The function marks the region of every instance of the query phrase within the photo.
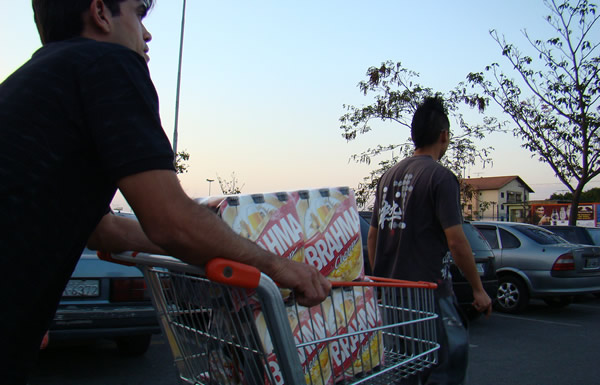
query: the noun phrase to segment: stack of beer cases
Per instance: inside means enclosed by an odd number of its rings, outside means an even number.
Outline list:
[[[337,187],[285,192],[228,196],[221,199],[218,208],[219,215],[234,231],[279,256],[312,265],[331,281],[346,281],[364,280],[362,245],[359,217],[353,191],[346,187]],[[342,334],[371,329],[381,325],[381,318],[378,314],[374,289],[366,287],[334,289],[332,295],[321,305],[309,308],[296,305],[288,306],[288,317],[296,343],[304,343]],[[331,384],[369,370],[383,362],[381,333],[366,332],[352,337],[311,345],[299,350],[300,358],[308,384]],[[255,312],[255,322],[269,360],[269,367],[277,384],[283,383],[262,312],[258,308]],[[284,301],[291,292],[282,289]]]

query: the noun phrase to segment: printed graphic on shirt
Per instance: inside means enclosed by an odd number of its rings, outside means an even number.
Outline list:
[[[451,264],[453,263],[453,259],[451,253],[448,251],[442,260],[442,267],[441,271],[443,280],[451,279],[452,275],[450,269]]]
[[[412,180],[414,175],[410,173],[405,175],[401,181],[394,181],[391,190],[388,185],[383,188],[383,193],[382,200],[379,211],[379,227],[383,230],[386,226],[392,231],[398,228],[403,229],[406,227],[404,215],[406,211],[406,206],[409,197],[413,190]]]

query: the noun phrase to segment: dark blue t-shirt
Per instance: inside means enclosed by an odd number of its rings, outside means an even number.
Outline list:
[[[0,373],[5,380],[8,373],[26,372],[34,357],[35,345],[51,321],[62,292],[91,233],[107,210],[116,190],[117,181],[126,176],[149,170],[164,169],[173,170],[173,152],[160,122],[157,97],[145,60],[132,50],[119,45],[79,38],[44,46],[27,62],[0,85],[0,263],[5,273],[0,281],[0,301],[4,310],[0,318]]]

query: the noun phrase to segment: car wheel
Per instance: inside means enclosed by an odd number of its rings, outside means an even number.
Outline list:
[[[121,355],[128,356],[136,356],[143,355],[147,350],[150,344],[152,336],[151,334],[145,334],[143,335],[138,335],[119,337],[115,340],[119,351]]]
[[[544,301],[548,306],[556,308],[560,308],[565,307],[572,303],[573,299],[572,297],[568,296],[561,296],[557,297],[551,297],[543,298]]]
[[[496,309],[502,312],[509,313],[519,313],[527,307],[529,300],[529,294],[526,286],[521,279],[511,275],[509,275],[500,277],[498,282],[497,299],[495,303]]]

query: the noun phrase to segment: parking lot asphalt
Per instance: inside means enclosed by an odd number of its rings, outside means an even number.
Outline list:
[[[470,324],[470,340],[469,383],[479,385],[495,385],[508,384],[529,385],[552,384],[576,385],[581,384],[597,384],[600,373],[598,361],[600,334],[600,299],[592,296],[584,296],[565,308],[552,308],[540,301],[532,301],[530,307],[517,316],[495,312],[489,319],[480,318]]]
[[[600,299],[592,296],[586,296],[567,307],[558,309],[549,307],[541,301],[532,301],[531,305],[523,314],[511,315],[495,312],[489,319],[479,318],[470,324],[470,348],[469,385],[530,385],[553,384],[566,385],[597,384],[600,377],[600,368],[598,364],[600,349]],[[120,357],[113,342],[102,341],[91,344],[81,344],[77,343],[52,345],[41,355],[39,363],[30,381],[30,385],[104,385],[108,384],[127,385],[171,385],[177,383],[177,375],[168,346],[161,335],[156,335],[149,350],[144,356],[131,358]]]

